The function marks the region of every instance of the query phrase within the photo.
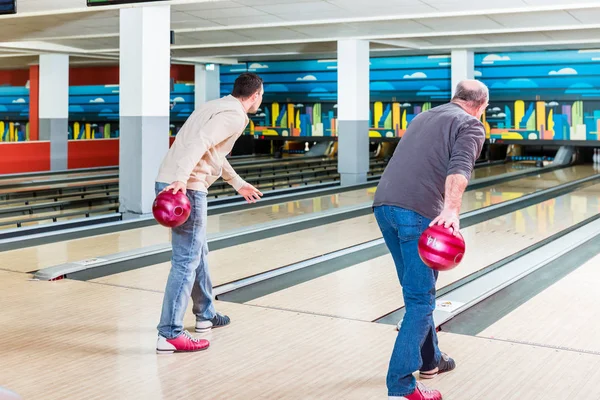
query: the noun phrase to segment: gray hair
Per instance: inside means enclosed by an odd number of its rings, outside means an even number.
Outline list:
[[[455,93],[452,99],[453,102],[461,102],[466,103],[466,105],[472,108],[478,108],[489,101],[489,92],[487,86],[481,82],[476,80],[463,80],[457,84]]]

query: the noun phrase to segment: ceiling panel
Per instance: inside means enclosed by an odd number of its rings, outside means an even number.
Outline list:
[[[431,18],[415,19],[415,21],[436,31],[441,32],[469,30],[474,30],[495,29],[502,28],[502,25],[484,16],[470,16],[466,17],[457,17],[435,18]]]
[[[234,8],[217,9],[213,9],[190,11],[186,11],[186,13],[195,16],[208,20],[238,17],[249,17],[265,15],[266,13],[251,7],[236,7]]]
[[[595,24],[600,23],[600,9],[588,9],[584,10],[570,10],[568,13],[581,22],[587,24]]]
[[[249,17],[238,17],[220,18],[212,19],[211,21],[217,24],[227,26],[236,26],[256,24],[279,23],[285,21],[281,18],[273,15],[263,14],[265,15],[257,15]]]
[[[450,12],[466,10],[475,10],[498,9],[516,7],[527,7],[528,5],[525,0],[504,0],[495,2],[476,0],[420,0],[424,3],[430,6],[437,11]]]
[[[293,3],[281,4],[259,5],[255,6],[254,8],[273,15],[278,15],[300,13],[310,12],[314,14],[314,16],[318,18],[321,12],[335,12],[339,10],[339,7],[328,2],[322,1],[311,1],[313,2]]]
[[[555,40],[596,40],[600,43],[600,29],[596,29],[592,30],[584,30],[562,31],[556,31],[544,32],[545,36]]]
[[[546,26],[575,25],[582,23],[566,11],[550,11],[548,12],[537,12],[533,14],[529,13],[514,13],[499,15],[490,15],[489,18],[503,26],[508,28],[525,27],[531,27],[532,23],[532,18],[535,18],[539,24]]]
[[[503,34],[487,35],[486,38],[490,43],[515,43],[538,42],[545,42],[551,39],[542,32],[530,32],[528,33],[517,33]]]

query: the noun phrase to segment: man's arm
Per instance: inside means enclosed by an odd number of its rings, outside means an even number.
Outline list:
[[[200,126],[199,122],[189,119],[188,122],[190,127],[186,127],[186,131],[178,140],[177,144],[185,149],[185,155],[176,161],[176,175],[175,182],[165,188],[163,191],[172,190],[174,194],[179,191],[186,192],[186,184],[194,168],[210,148],[231,136],[239,132],[243,129],[243,122],[235,112],[229,111],[224,111],[213,116],[204,126]]]
[[[445,185],[445,195],[444,208],[440,215],[430,225],[438,224],[443,225],[448,228],[452,227],[456,235],[460,228],[459,217],[462,201],[462,197],[470,179],[475,163],[481,152],[485,138],[485,132],[480,124],[474,124],[464,128],[457,136],[456,142],[453,147],[446,180]]]
[[[241,195],[245,198],[248,203],[255,203],[263,194],[257,189],[253,186],[244,181],[235,171],[230,164],[226,158],[223,162],[223,168],[222,175],[224,180],[229,184]]]
[[[246,182],[238,175],[230,164],[227,159],[223,159],[223,166],[222,175],[223,179],[237,191],[239,191]]]
[[[183,141],[180,145],[184,147],[185,151],[185,155],[176,161],[176,180],[182,182],[187,182],[194,168],[199,162],[209,149],[233,135],[238,133],[243,129],[241,120],[238,114],[232,111],[225,111],[214,115],[203,127],[193,121]]]

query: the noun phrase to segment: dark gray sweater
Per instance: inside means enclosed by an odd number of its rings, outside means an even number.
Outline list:
[[[393,205],[414,211],[430,219],[436,218],[443,209],[446,176],[454,174],[462,174],[469,180],[476,161],[480,155],[485,138],[485,130],[481,121],[465,112],[458,104],[448,103],[419,114],[412,120],[394,153],[380,180],[374,199],[374,206],[385,205]]]

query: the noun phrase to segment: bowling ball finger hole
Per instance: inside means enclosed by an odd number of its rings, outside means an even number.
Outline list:
[[[183,211],[184,212],[182,207],[175,207],[174,212],[175,215],[179,217],[179,216],[183,215]]]
[[[454,263],[456,264],[460,263],[463,257],[463,256],[462,252],[461,254],[457,254],[455,258],[454,259]]]

